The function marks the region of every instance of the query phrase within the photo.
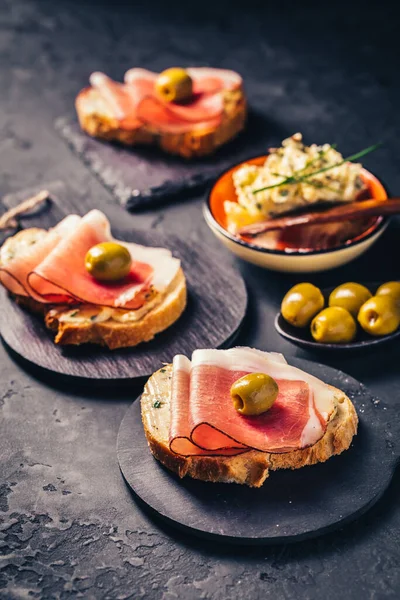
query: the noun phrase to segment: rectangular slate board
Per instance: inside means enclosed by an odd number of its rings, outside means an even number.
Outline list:
[[[114,143],[100,141],[92,138],[82,131],[75,117],[58,118],[55,123],[56,129],[83,161],[99,178],[123,206],[132,211],[149,208],[175,199],[183,199],[205,188],[224,170],[246,159],[265,153],[270,146],[280,144],[282,134],[265,116],[252,111],[249,116],[246,130],[230,143],[220,149],[212,156],[190,160],[170,155],[154,147],[140,147],[130,148]]]

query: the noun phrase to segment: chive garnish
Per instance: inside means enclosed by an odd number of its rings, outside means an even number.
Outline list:
[[[324,159],[325,154],[331,149],[335,149],[337,148],[337,144],[335,143],[331,145],[330,144],[329,148],[323,149],[318,152],[318,156],[315,157],[306,162],[306,165],[301,169],[295,172],[297,176],[305,171],[316,162],[321,159],[325,161],[326,163],[326,159]]]
[[[255,190],[253,190],[253,195],[263,191],[285,185],[295,184],[303,182],[310,183],[308,179],[316,175],[340,166],[348,162],[355,161],[372,152],[379,148],[382,144],[381,142],[366,148],[355,154],[349,156],[338,162],[309,173],[300,176],[298,175],[311,165],[309,165],[298,171],[297,171],[291,176],[284,178],[281,182]]]
[[[153,405],[154,408],[160,408],[162,404],[159,400],[156,400]]]

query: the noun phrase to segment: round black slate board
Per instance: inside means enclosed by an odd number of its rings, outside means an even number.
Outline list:
[[[213,484],[186,478],[182,480],[159,464],[150,453],[143,430],[140,413],[140,402],[136,401],[128,410],[120,426],[117,443],[117,455],[123,476],[139,501],[163,519],[190,533],[227,542],[255,544],[284,543],[297,541],[317,536],[341,526],[363,513],[377,501],[386,489],[392,477],[398,457],[393,449],[386,408],[360,383],[344,373],[326,366],[299,359],[290,359],[292,364],[345,391],[355,404],[360,419],[359,430],[350,449],[339,456],[333,457],[325,463],[296,470],[272,472],[260,490],[234,484]]]
[[[157,233],[153,231],[120,231],[113,229],[113,233],[117,238],[150,246],[160,246],[169,248],[175,256],[180,258],[187,279],[188,295],[188,304],[181,318],[171,327],[158,335],[151,341],[135,347],[110,351],[94,345],[72,346],[56,346],[53,341],[53,335],[45,326],[42,319],[22,309],[1,289],[0,333],[7,346],[27,361],[54,373],[86,379],[109,380],[121,380],[148,376],[165,362],[170,362],[175,354],[182,353],[190,355],[196,348],[212,348],[230,344],[238,332],[246,313],[247,293],[243,280],[237,272],[219,256],[202,245],[189,245],[179,239]]]
[[[394,341],[400,338],[400,329],[390,334],[379,337],[374,337],[363,331],[361,327],[357,324],[357,332],[355,340],[351,342],[342,344],[334,343],[321,343],[314,340],[311,334],[309,327],[301,328],[297,328],[287,323],[280,312],[276,316],[274,322],[275,328],[280,335],[294,344],[309,351],[318,352],[338,353],[339,355],[348,354],[357,354],[364,352],[376,350],[376,348]],[[367,282],[363,281],[359,283],[365,286],[374,294],[379,286],[385,282]],[[321,288],[327,307],[330,293],[335,289],[335,287]]]

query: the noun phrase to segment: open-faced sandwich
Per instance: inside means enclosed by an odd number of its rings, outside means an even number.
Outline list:
[[[324,461],[348,449],[357,430],[358,419],[354,406],[345,393],[328,385],[311,375],[288,364],[282,355],[248,348],[234,348],[229,350],[196,350],[190,360],[181,354],[174,357],[173,364],[164,367],[152,375],[145,387],[141,400],[142,419],[150,450],[158,460],[181,477],[188,476],[210,482],[234,482],[260,488],[272,469],[294,469]]]
[[[187,158],[208,155],[233,138],[245,125],[247,107],[241,77],[233,71],[203,67],[193,68],[171,68],[159,74],[140,68],[133,68],[126,72],[123,85],[98,72],[90,76],[90,86],[80,92],[76,100],[76,108],[81,127],[90,135],[107,140],[114,140],[129,145],[157,145],[168,153],[180,155]]]
[[[144,341],[149,341],[158,333],[166,329],[178,319],[186,306],[186,281],[179,260],[173,257],[168,249],[147,247],[114,239],[111,234],[109,221],[104,214],[97,210],[92,210],[83,217],[71,215],[65,218],[55,227],[49,230],[34,228],[22,230],[5,242],[0,251],[0,280],[20,305],[44,315],[46,325],[56,333],[55,342],[61,344],[81,344],[90,342],[107,346],[111,349],[136,345]]]

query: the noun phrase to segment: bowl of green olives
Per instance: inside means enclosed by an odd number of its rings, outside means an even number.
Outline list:
[[[392,281],[384,283],[370,282],[365,283],[347,282],[335,287],[320,289],[310,283],[300,283],[291,288],[285,295],[281,304],[281,310],[275,317],[275,328],[281,336],[300,347],[311,350],[348,351],[356,351],[372,348],[400,337],[400,281]]]

